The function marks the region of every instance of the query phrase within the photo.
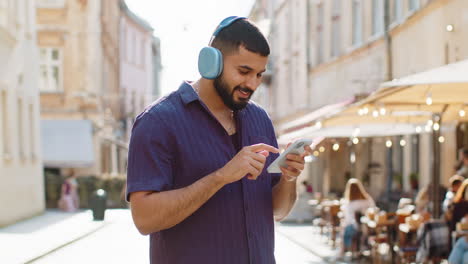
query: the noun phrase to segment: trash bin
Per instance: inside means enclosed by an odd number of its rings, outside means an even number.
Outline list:
[[[104,220],[105,212],[106,209],[107,195],[106,191],[102,189],[98,189],[92,194],[90,206],[92,210],[93,214],[93,219],[96,221],[100,221]]]

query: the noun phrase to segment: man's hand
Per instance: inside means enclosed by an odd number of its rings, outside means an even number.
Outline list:
[[[293,181],[297,179],[297,178],[303,170],[304,168],[305,161],[304,157],[312,154],[312,150],[309,145],[305,146],[304,145],[305,152],[300,155],[294,154],[290,154],[286,156],[287,160],[286,161],[287,167],[279,167],[282,172],[282,177],[288,181]],[[289,147],[291,143],[290,143],[286,146]]]
[[[236,156],[223,167],[216,172],[222,179],[226,184],[234,182],[239,180],[248,174],[248,178],[254,180],[260,175],[264,167],[266,160],[266,158],[269,154],[269,152],[275,153],[279,153],[279,150],[269,145],[265,144],[258,144],[250,146],[244,147]]]

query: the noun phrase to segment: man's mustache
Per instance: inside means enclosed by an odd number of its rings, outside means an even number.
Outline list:
[[[255,92],[254,91],[248,88],[244,87],[241,87],[239,86],[237,87],[233,90],[238,90],[242,92],[247,93],[250,95],[251,95]]]

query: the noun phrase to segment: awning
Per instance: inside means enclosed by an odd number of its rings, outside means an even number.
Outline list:
[[[93,139],[92,135],[93,131],[92,122],[88,120],[41,120],[42,155],[44,166],[48,167],[69,168],[90,167],[95,163],[94,158]]]
[[[430,119],[434,113],[442,113],[442,122],[449,122],[468,121],[468,114],[462,114],[468,111],[468,59],[467,60],[451,64],[391,81],[382,84],[380,89],[365,99],[347,108],[347,109],[323,122],[325,126],[360,124],[358,125],[378,123],[403,123],[424,125]]]

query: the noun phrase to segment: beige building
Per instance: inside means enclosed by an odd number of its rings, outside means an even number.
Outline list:
[[[39,129],[40,122],[39,113],[38,60],[38,51],[36,43],[36,32],[34,8],[34,2],[22,0],[0,0],[0,207],[3,211],[0,215],[0,227],[39,214],[45,209],[43,177],[41,159],[41,149]]]
[[[38,44],[40,48],[40,73],[39,80],[41,96],[41,112],[43,139],[44,167],[58,169],[61,174],[69,174],[71,169],[78,175],[116,176],[124,172],[124,161],[119,155],[118,147],[123,139],[123,126],[121,120],[121,98],[119,86],[119,29],[120,9],[118,0],[75,1],[69,0],[38,0],[37,4]]]
[[[291,0],[265,1],[259,0],[254,7],[263,9],[271,23],[270,43],[273,49],[272,59],[273,77],[271,85],[272,99],[271,113],[279,136],[307,126],[318,125],[328,110],[342,107],[376,90],[382,82],[404,76],[468,58],[468,2],[461,0],[352,0],[348,1],[334,0],[313,0],[309,1]],[[365,180],[373,196],[381,196],[388,186],[387,177],[391,172],[397,179],[401,175],[404,191],[411,191],[409,175],[414,172],[419,174],[420,186],[429,183],[431,175],[431,145],[429,133],[415,133],[400,137],[381,137],[359,138],[358,144],[351,143],[352,134],[339,138],[329,138],[321,142],[317,149],[323,146],[325,151],[319,153],[309,167],[309,176],[317,190],[326,193],[332,191],[343,192],[345,178],[350,175]],[[442,158],[441,181],[444,185],[453,173],[453,166],[456,160],[456,150],[466,142],[457,141],[457,124],[447,124],[442,131],[446,139],[442,147]],[[333,146],[338,144],[340,149],[333,151]],[[390,139],[393,147],[386,147]],[[406,144],[400,145],[402,138]],[[260,13],[257,9],[253,14]]]

